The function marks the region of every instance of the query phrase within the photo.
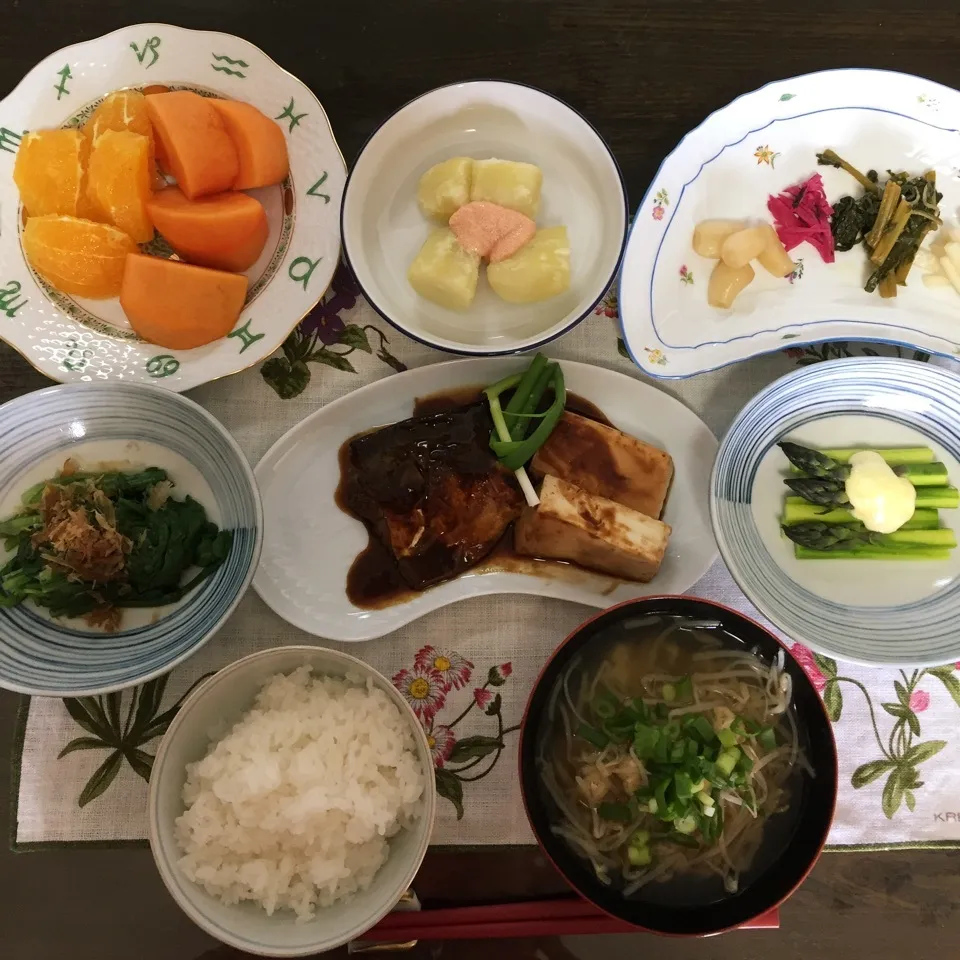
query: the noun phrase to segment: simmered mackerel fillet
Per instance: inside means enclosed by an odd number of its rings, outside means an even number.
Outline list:
[[[536,474],[555,476],[588,492],[623,504],[652,518],[660,518],[673,474],[673,461],[669,454],[607,425],[580,416],[567,411],[562,416],[553,432],[532,460],[531,465]]]
[[[404,581],[417,590],[450,578],[478,562],[492,550],[510,523],[520,515],[524,500],[512,475],[499,466],[488,446],[491,424],[486,404],[476,403],[452,412],[409,419],[352,439],[349,446],[349,461],[343,487],[345,503],[392,552]]]

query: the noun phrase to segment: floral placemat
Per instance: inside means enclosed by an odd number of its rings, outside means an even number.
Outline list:
[[[442,845],[526,844],[534,841],[523,812],[516,770],[517,732],[526,698],[546,656],[591,611],[579,605],[536,597],[485,597],[444,608],[382,639],[362,644],[328,644],[361,656],[394,681],[428,730],[441,802],[433,842]],[[146,834],[145,805],[153,753],[185,694],[200,678],[248,653],[271,646],[318,642],[274,615],[251,590],[229,622],[203,650],[169,675],[124,695],[64,701],[35,698],[25,705],[14,753],[14,849],[29,850],[53,844],[142,842]],[[920,671],[874,670],[839,663],[796,646],[795,652],[822,695],[833,720],[840,753],[841,790],[837,818],[829,842],[834,849],[878,849],[921,846],[960,847],[960,737],[960,673],[952,666]],[[191,395],[229,427],[253,464],[280,435],[312,411],[363,384],[404,369],[450,358],[397,333],[367,306],[349,274],[341,269],[324,301],[286,341],[281,354],[244,373],[193,391]],[[659,387],[683,400],[720,436],[745,401],[767,384],[796,366],[849,355],[897,353],[896,348],[836,343],[793,348],[688,380],[664,382]],[[547,349],[550,356],[594,363],[643,379],[618,340],[616,298],[611,292],[592,317]],[[756,615],[720,562],[690,591]],[[291,505],[308,515],[310,502]],[[907,351],[903,355],[927,361],[928,356]],[[653,362],[668,366],[670,358],[660,355]]]

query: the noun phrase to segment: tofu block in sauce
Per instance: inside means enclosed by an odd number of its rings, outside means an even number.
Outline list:
[[[452,232],[445,227],[431,232],[408,271],[408,281],[416,292],[424,298],[449,309],[463,311],[470,306],[475,296],[479,275],[480,257],[463,249]]]
[[[657,574],[663,559],[671,531],[670,526],[619,503],[590,493],[554,476],[545,476],[541,489],[539,507],[526,507],[515,526],[514,541],[517,553],[539,558],[565,560],[624,579],[647,582]]]
[[[538,212],[543,174],[538,166],[528,163],[492,158],[474,161],[470,200],[475,201],[489,201],[517,211],[535,220]]]
[[[570,248],[566,228],[561,226],[538,230],[532,239],[519,249],[517,253],[496,263],[491,262],[487,269],[487,277],[491,287],[501,298],[511,303],[522,304],[537,302],[552,298],[566,291],[570,284]]]
[[[661,516],[674,471],[673,462],[669,454],[612,427],[567,411],[562,416],[546,443],[538,450],[531,463],[533,471],[540,475],[552,475],[590,493],[622,504],[653,518]]]
[[[428,218],[445,223],[462,206],[469,202],[472,182],[474,161],[468,157],[455,157],[435,165],[425,172],[419,182],[417,199],[421,210]]]

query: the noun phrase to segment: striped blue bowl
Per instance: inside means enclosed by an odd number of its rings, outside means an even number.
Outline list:
[[[59,385],[31,393],[0,406],[0,501],[23,490],[23,474],[44,458],[62,454],[65,460],[80,441],[132,440],[153,442],[184,458],[197,469],[211,489],[220,512],[223,528],[234,530],[233,548],[225,563],[213,575],[176,606],[168,608],[157,622],[111,633],[85,631],[54,621],[27,605],[0,610],[0,687],[33,695],[64,697],[100,694],[137,684],[166,672],[200,648],[224,623],[248,588],[262,548],[262,515],[260,499],[253,473],[234,439],[217,420],[190,399],[156,387],[115,382]]]
[[[787,437],[812,446],[932,446],[948,467],[951,483],[958,484],[960,467],[960,377],[926,363],[869,356],[818,363],[785,376],[756,396],[742,409],[720,445],[711,480],[711,516],[718,547],[734,579],[757,608],[786,635],[820,653],[859,664],[925,667],[960,661],[960,550],[948,561],[793,560],[791,544],[780,536],[777,513],[785,489],[770,464],[787,465],[773,445]],[[941,511],[941,523],[957,529],[959,511]]]

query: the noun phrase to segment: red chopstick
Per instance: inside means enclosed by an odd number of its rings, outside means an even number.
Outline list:
[[[481,906],[446,908],[391,913],[363,935],[362,940],[379,942],[397,940],[448,940],[553,936],[637,932],[639,928],[610,917],[582,898],[563,897],[558,898]],[[778,909],[774,909],[742,925],[740,929],[777,929],[779,925]]]

